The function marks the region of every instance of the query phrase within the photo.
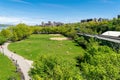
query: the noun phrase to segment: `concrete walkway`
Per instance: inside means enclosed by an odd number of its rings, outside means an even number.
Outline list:
[[[9,50],[8,50],[7,46],[8,48],[9,43],[5,43],[4,46],[3,44],[1,49],[0,47],[0,51],[5,55],[9,57],[9,58],[14,60],[18,65],[21,70],[22,74],[23,72],[24,80],[32,80],[28,74],[28,72],[32,66],[33,61],[28,61],[30,60],[25,59],[21,56],[14,53]]]

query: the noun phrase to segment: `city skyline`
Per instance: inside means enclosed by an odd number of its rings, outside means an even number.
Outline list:
[[[116,15],[120,14],[120,4],[119,6],[120,1],[118,0],[3,0],[1,1],[0,2],[0,11],[1,9],[0,18],[0,24],[13,24],[24,23],[32,25],[39,24],[43,21],[46,22],[50,21],[63,22],[67,23],[74,22],[78,22],[83,19],[94,18],[106,18],[110,19],[114,17],[116,17]]]

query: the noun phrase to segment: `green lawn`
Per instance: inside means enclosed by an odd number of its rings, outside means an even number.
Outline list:
[[[20,80],[20,75],[14,71],[16,70],[16,69],[13,63],[5,56],[0,53],[0,80],[8,80],[10,78],[14,77],[18,80]]]
[[[12,43],[9,45],[9,49],[14,52],[28,59],[32,60],[36,60],[39,55],[48,55],[59,56],[57,57],[61,56],[66,58],[67,59],[71,59],[71,60],[77,56],[79,55],[83,55],[82,54],[84,51],[81,47],[77,46],[75,46],[75,43],[71,40],[66,40],[60,41],[50,40],[50,38],[55,37],[54,35],[42,34],[38,34],[36,35],[31,35],[28,39],[18,42]],[[60,36],[58,37],[62,37],[64,36]]]

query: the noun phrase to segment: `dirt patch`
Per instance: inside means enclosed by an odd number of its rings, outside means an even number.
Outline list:
[[[63,36],[60,34],[50,34],[48,35],[55,36]]]
[[[57,37],[52,37],[54,38],[50,38],[50,40],[70,40],[70,38],[63,37],[65,38]]]

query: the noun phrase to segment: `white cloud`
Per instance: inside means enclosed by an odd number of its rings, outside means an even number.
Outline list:
[[[42,6],[52,7],[59,8],[69,8],[66,6],[57,4],[49,3],[41,3]]]
[[[31,3],[24,0],[10,0],[12,1],[25,4],[31,4]]]
[[[33,25],[40,24],[41,21],[44,21],[42,19],[38,19],[26,18],[22,18],[14,17],[10,17],[0,16],[0,24],[15,24],[24,23],[29,25]]]
[[[100,0],[104,3],[115,3],[111,0]]]
[[[6,23],[9,24],[19,22],[21,20],[19,18],[9,17],[0,16],[0,23],[4,23],[2,24]]]

